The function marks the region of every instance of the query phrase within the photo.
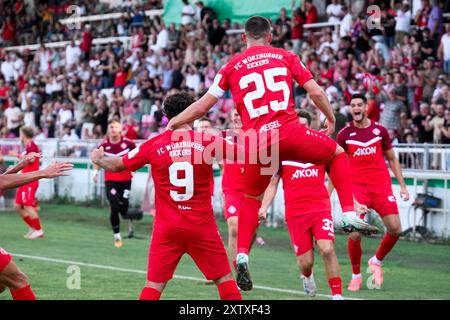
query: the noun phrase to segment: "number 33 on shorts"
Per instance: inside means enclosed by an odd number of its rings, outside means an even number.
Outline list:
[[[334,236],[334,230],[333,221],[330,219],[324,219],[322,220],[323,224],[322,229],[326,231],[328,231],[328,235],[333,236]]]

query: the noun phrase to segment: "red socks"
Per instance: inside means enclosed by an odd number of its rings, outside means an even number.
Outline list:
[[[236,282],[233,280],[229,280],[225,282],[224,282],[219,285],[218,286],[219,295],[221,300],[242,300],[242,298],[241,294],[238,289]]]
[[[342,281],[340,277],[334,277],[336,278],[332,278],[328,279],[328,282],[331,289],[332,295],[342,295]]]
[[[27,216],[23,218],[24,222],[31,228],[32,228],[36,230],[41,230],[41,227],[39,218],[33,219],[29,216]]]
[[[14,290],[10,290],[13,300],[36,300],[36,298],[32,290],[31,289],[30,285],[27,285],[27,286],[20,289]]]
[[[31,219],[31,222],[30,220],[33,229],[37,230],[41,230],[41,227],[39,218],[35,218],[37,219]]]
[[[302,275],[308,278],[310,277],[312,273],[312,269],[308,272],[303,272],[302,270]]]
[[[361,272],[361,268],[360,266],[362,253],[361,246],[361,240],[354,241],[350,236],[348,239],[348,252],[350,259],[350,260],[352,267],[352,273],[355,274],[360,274]]]
[[[248,254],[252,243],[253,238],[256,233],[259,223],[259,219],[258,212],[262,202],[253,198],[245,197],[244,201],[239,214],[238,226],[237,253],[243,253]]]
[[[330,178],[337,192],[340,204],[343,212],[354,211],[354,207],[352,187],[352,181],[351,179],[349,162],[347,156],[345,152],[342,152],[331,160],[328,164]]]
[[[145,287],[144,287],[139,298],[139,300],[159,300],[161,295],[161,292],[153,288]]]
[[[25,216],[27,217],[23,217],[24,222],[31,228],[33,228],[33,224],[32,220],[30,216]]]
[[[376,258],[381,261],[389,253],[396,243],[400,237],[396,236],[392,236],[388,231],[384,237],[380,245],[376,254]]]

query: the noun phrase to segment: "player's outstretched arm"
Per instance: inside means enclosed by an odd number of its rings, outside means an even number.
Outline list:
[[[178,115],[170,120],[167,126],[167,130],[172,130],[176,129],[182,125],[189,124],[205,115],[218,101],[216,97],[209,93],[206,93],[205,95],[191,105]]]
[[[104,155],[104,151],[103,147],[100,147],[100,148],[93,150],[91,154],[91,159],[94,165],[95,165],[104,169],[108,171],[114,172],[118,172],[122,171],[126,169],[124,165],[123,161],[121,157],[105,157]]]
[[[267,212],[274,199],[277,192],[278,185],[280,180],[280,176],[276,175],[276,176],[272,177],[270,184],[268,186],[265,191],[261,206],[259,211],[259,215],[260,219],[266,219],[267,215]]]
[[[60,176],[67,176],[69,171],[73,168],[73,164],[69,162],[54,162],[46,168],[41,170],[22,174],[16,174],[0,175],[0,189],[4,189],[15,188],[43,178],[54,178]]]
[[[403,200],[405,201],[409,200],[409,193],[407,190],[405,182],[403,177],[400,163],[395,155],[395,153],[392,148],[390,149],[385,151],[384,154],[386,158],[388,161],[390,167],[399,183],[400,187],[400,193]]]
[[[307,92],[317,108],[324,114],[327,119],[324,132],[325,134],[330,135],[335,132],[335,117],[331,105],[325,92],[317,83],[314,79],[310,79],[302,86]]]
[[[37,153],[31,152],[23,157],[16,165],[9,168],[2,174],[5,175],[12,174],[16,173],[20,171],[26,166],[30,163],[34,162],[36,158],[40,158],[41,157],[41,153]]]

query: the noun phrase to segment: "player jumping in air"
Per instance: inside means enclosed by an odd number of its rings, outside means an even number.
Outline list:
[[[39,186],[39,181],[36,180],[18,188],[16,192],[15,205],[16,211],[20,214],[24,221],[29,227],[29,232],[23,236],[27,239],[35,239],[44,237],[44,233],[41,227],[37,205],[36,193]],[[20,140],[25,150],[20,154],[14,151],[10,152],[10,155],[20,158],[32,153],[39,153],[40,151],[38,147],[33,140],[34,132],[32,128],[28,127],[21,127],[20,132]],[[22,172],[24,173],[38,171],[40,163],[39,158],[34,158],[23,168]]]
[[[40,154],[36,153],[30,153],[25,155],[17,165],[9,169],[2,175],[0,175],[0,189],[6,189],[19,187],[25,185],[43,178],[53,178],[67,175],[67,171],[72,169],[73,165],[67,162],[63,163],[54,163],[43,170],[20,174],[14,174],[21,170],[31,163],[39,160]],[[36,300],[35,296],[29,284],[25,275],[14,263],[10,254],[0,247],[0,294],[8,287],[14,300]]]
[[[367,101],[364,95],[356,94],[351,97],[350,110],[353,120],[337,134],[337,141],[346,151],[350,159],[350,165],[352,177],[354,197],[357,202],[374,210],[379,214],[387,228],[387,232],[376,253],[368,262],[374,277],[375,285],[379,287],[383,282],[382,261],[395,245],[401,233],[401,225],[395,196],[393,196],[391,178],[385,161],[385,157],[400,185],[400,196],[406,201],[410,198],[403,178],[400,164],[395,156],[387,130],[379,124],[370,120],[367,116]],[[352,231],[348,240],[348,251],[353,271],[352,279],[347,290],[357,291],[361,288],[362,280],[360,267],[361,255],[361,233]]]
[[[110,204],[110,220],[114,235],[114,243],[115,247],[119,248],[123,246],[120,230],[120,221],[119,214],[123,216],[127,215],[129,204],[129,199],[132,177],[132,173],[127,170],[116,172],[105,171],[105,186],[107,198]],[[109,122],[108,127],[107,136],[100,146],[103,147],[106,156],[117,157],[121,157],[136,147],[134,142],[122,137],[121,133],[122,129],[120,123],[116,119]],[[95,183],[97,183],[98,177],[98,166],[94,166],[94,171],[93,178]]]
[[[150,163],[155,186],[156,211],[149,254],[147,280],[146,284],[141,293],[140,299],[159,299],[167,283],[171,279],[180,259],[185,253],[189,254],[208,280],[213,280],[218,287],[220,298],[226,300],[241,300],[241,295],[232,276],[227,254],[216,224],[210,198],[210,182],[214,157],[221,159],[226,149],[228,156],[236,157],[238,147],[217,136],[192,131],[191,124],[186,124],[173,131],[169,130],[151,139],[121,158],[104,156],[102,148],[93,151],[91,158],[94,163],[106,170],[115,171],[129,170],[134,171]],[[163,105],[164,114],[171,120],[195,101],[188,93],[178,93],[166,98]]]
[[[301,272],[301,276],[305,293],[313,297],[316,293],[316,286],[313,274],[314,255],[313,251],[315,238],[317,242],[317,246],[323,259],[328,280],[334,300],[342,300],[342,284],[338,261],[334,249],[334,231],[330,199],[329,195],[324,183],[325,173],[325,167],[312,164],[293,161],[282,161],[280,171],[274,176],[265,193],[259,213],[261,218],[265,219],[269,208],[276,194],[280,178],[283,182],[285,205],[285,217],[293,246]],[[308,128],[312,118],[306,111],[299,111],[300,122]]]
[[[334,133],[335,121],[333,111],[325,93],[315,81],[310,71],[303,65],[298,56],[289,51],[269,46],[272,38],[270,21],[263,17],[255,16],[247,19],[243,40],[247,45],[247,49],[234,57],[217,74],[214,82],[204,96],[178,116],[170,120],[167,128],[171,130],[200,118],[222,98],[226,90],[231,90],[237,111],[241,116],[246,137],[245,145],[246,157],[244,168],[246,196],[239,217],[238,233],[237,282],[242,290],[252,290],[252,283],[249,272],[248,256],[252,240],[259,224],[258,212],[264,192],[270,181],[273,174],[277,172],[279,162],[283,160],[300,161],[322,165],[328,164],[330,177],[336,187],[342,209],[344,223],[358,230],[363,230],[369,226],[354,211],[352,188],[348,160],[344,150],[325,134]],[[315,104],[327,118],[324,133],[305,128],[299,121],[295,111],[292,91],[294,80],[307,91]]]

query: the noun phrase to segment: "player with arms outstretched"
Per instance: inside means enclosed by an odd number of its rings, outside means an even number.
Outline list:
[[[344,216],[343,221],[357,229],[365,229],[368,225],[354,211],[353,196],[347,156],[342,148],[326,135],[334,132],[335,122],[333,111],[325,93],[314,80],[310,71],[303,65],[298,56],[289,51],[269,46],[272,38],[270,21],[263,17],[255,16],[247,19],[243,39],[248,49],[234,57],[218,72],[212,85],[204,96],[178,116],[169,122],[168,129],[173,129],[199,118],[208,112],[224,94],[226,90],[231,90],[236,107],[242,119],[245,137],[246,159],[244,168],[246,197],[239,215],[237,269],[237,282],[242,290],[252,290],[252,284],[248,267],[248,253],[259,222],[258,213],[264,192],[270,181],[271,177],[278,169],[279,162],[283,160],[300,161],[329,166],[330,176],[336,187]],[[307,91],[315,104],[327,117],[325,134],[306,128],[298,122],[292,91],[294,80]],[[271,154],[268,160],[265,155]]]
[[[324,260],[325,268],[333,300],[342,300],[342,284],[338,261],[334,249],[334,231],[330,199],[329,195],[324,183],[325,175],[325,167],[312,164],[293,161],[282,161],[280,170],[274,177],[266,190],[259,213],[261,218],[265,219],[269,208],[276,194],[280,178],[283,182],[285,205],[285,217],[293,246],[301,272],[301,276],[305,293],[314,297],[316,293],[316,286],[313,275],[314,253],[313,253],[315,237],[319,251]],[[309,127],[312,117],[305,111],[298,112],[301,123]]]
[[[38,153],[30,152],[22,158],[20,162],[15,166],[10,168],[2,175],[0,175],[0,189],[7,189],[19,187],[33,182],[43,178],[53,178],[67,175],[67,171],[72,169],[73,165],[67,162],[61,163],[53,163],[43,170],[20,174],[15,174],[30,164],[38,161],[41,155]],[[7,251],[0,247],[0,294],[8,287],[14,300],[37,300],[27,280],[26,276],[14,263],[11,256]]]
[[[179,261],[185,253],[189,254],[208,280],[213,280],[218,287],[220,298],[226,300],[241,300],[241,295],[232,276],[227,254],[216,224],[211,203],[210,183],[213,158],[222,159],[225,149],[232,160],[237,155],[238,147],[217,136],[192,131],[191,124],[187,124],[173,131],[169,130],[149,140],[123,157],[104,157],[102,149],[94,150],[91,157],[95,164],[107,170],[114,171],[128,170],[134,171],[150,163],[155,186],[156,211],[149,254],[147,280],[139,299],[159,299],[167,283],[171,279]],[[185,92],[168,96],[164,102],[164,114],[170,119],[176,116],[194,102],[194,98]]]
[[[396,157],[386,128],[376,122],[370,120],[367,116],[367,101],[364,95],[354,94],[350,102],[350,110],[353,120],[337,134],[337,141],[346,151],[349,156],[355,200],[359,203],[373,209],[379,214],[387,228],[387,232],[376,253],[368,262],[373,274],[375,285],[379,287],[383,282],[383,272],[381,267],[382,261],[395,245],[401,233],[401,226],[396,199],[392,191],[392,183],[385,159],[386,158],[392,170],[400,185],[400,195],[406,201],[410,198],[403,178],[400,164]],[[347,290],[357,291],[361,288],[362,280],[360,267],[361,255],[361,233],[352,231],[348,240],[348,250],[353,272],[352,279]]]

